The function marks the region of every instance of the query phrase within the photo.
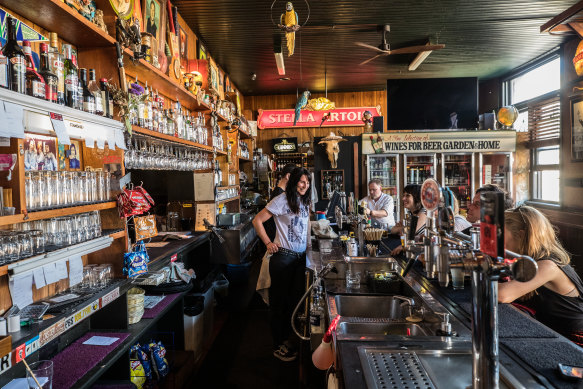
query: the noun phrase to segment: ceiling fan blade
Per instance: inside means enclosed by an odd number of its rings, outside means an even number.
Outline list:
[[[446,46],[443,44],[439,44],[433,45],[427,44],[429,45],[424,45],[412,46],[391,50],[390,51],[390,55],[396,54],[400,54],[417,53],[425,51],[430,51],[442,49]]]
[[[361,42],[355,42],[356,45],[363,47],[368,48],[383,54],[388,54],[389,52],[382,50],[377,47]]]
[[[388,53],[382,53],[384,54],[379,54],[368,59],[360,63],[359,65],[364,65],[373,60],[379,57],[384,55],[388,55]]]

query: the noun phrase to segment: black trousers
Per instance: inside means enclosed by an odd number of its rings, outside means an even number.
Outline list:
[[[305,253],[299,255],[287,253],[277,252],[270,257],[269,268],[271,280],[271,286],[269,290],[269,304],[270,308],[269,315],[274,349],[277,349],[285,340],[290,340],[291,328],[291,316],[295,307],[298,303],[304,292],[305,267],[306,257]]]

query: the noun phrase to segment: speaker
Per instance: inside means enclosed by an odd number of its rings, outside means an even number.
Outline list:
[[[374,117],[373,118],[373,132],[383,132],[384,128],[384,117],[382,116],[376,116]]]

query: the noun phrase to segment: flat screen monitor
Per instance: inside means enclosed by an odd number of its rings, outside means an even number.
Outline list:
[[[387,79],[387,113],[386,117],[388,130],[433,129],[447,129],[454,128],[465,129],[478,127],[478,79],[474,77],[461,78],[411,79]]]

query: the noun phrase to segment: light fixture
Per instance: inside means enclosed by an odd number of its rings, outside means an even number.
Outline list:
[[[429,51],[425,51],[419,52],[415,58],[410,64],[408,68],[409,71],[413,71],[417,69],[424,60],[431,54],[432,50],[427,50]]]
[[[285,75],[285,71],[284,58],[282,53],[280,52],[275,52],[274,54],[277,68],[279,76],[280,75]]]

